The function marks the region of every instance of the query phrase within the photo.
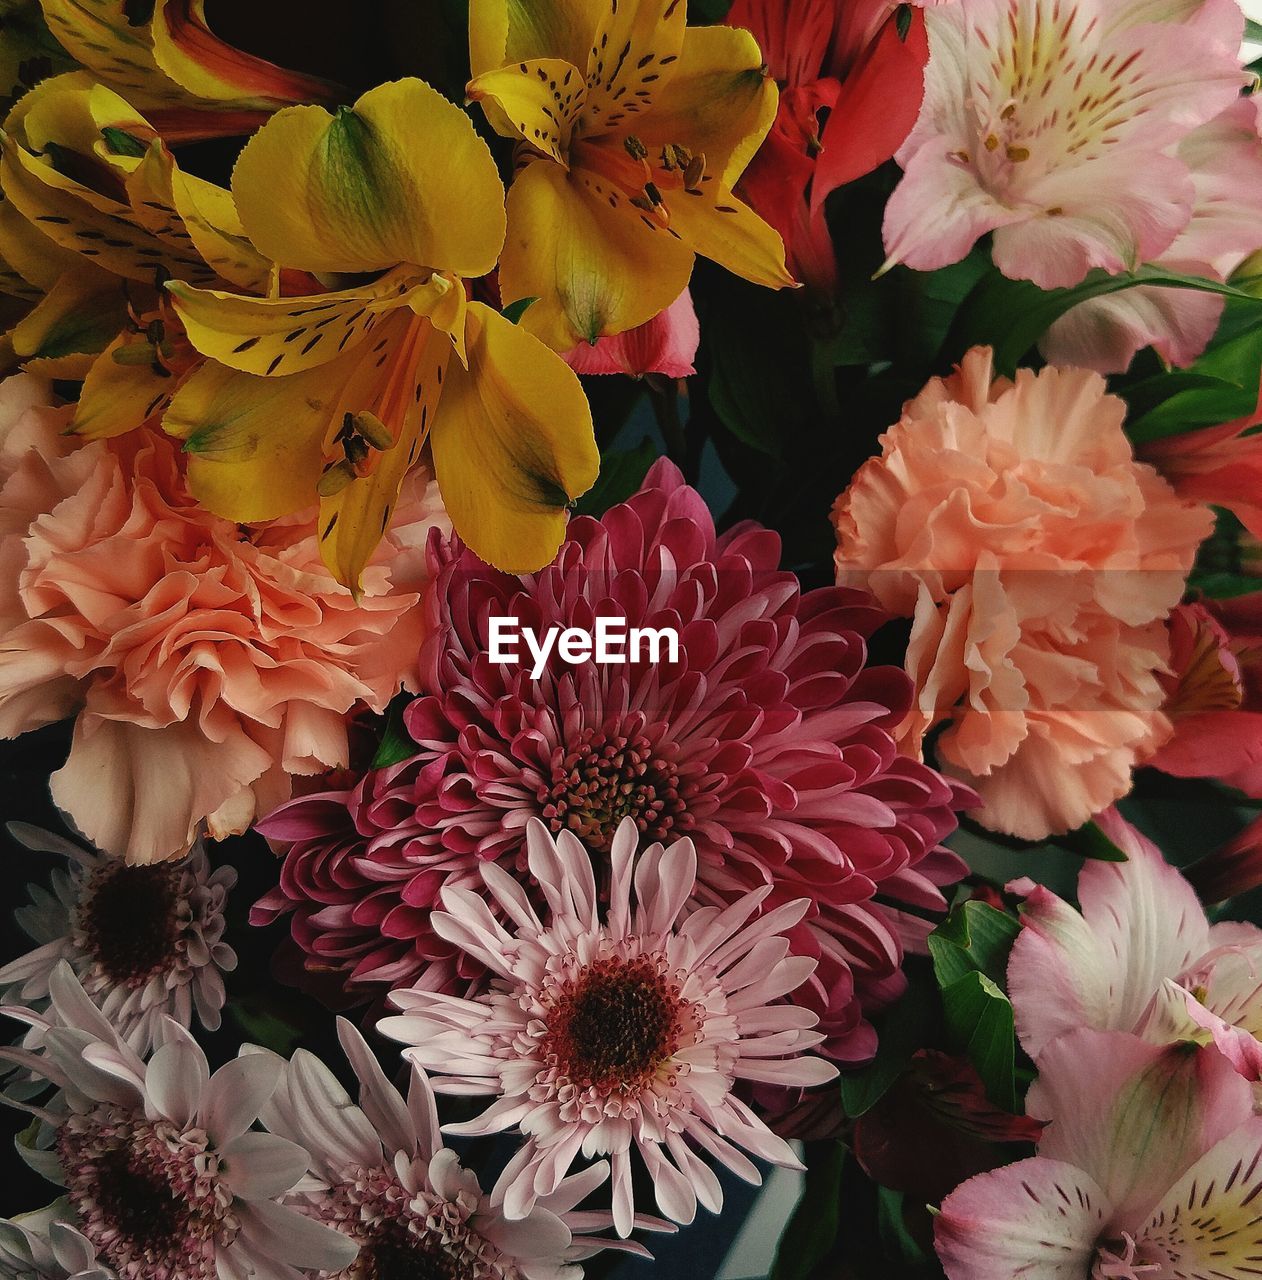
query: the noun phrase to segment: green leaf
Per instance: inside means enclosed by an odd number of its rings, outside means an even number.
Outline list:
[[[539,299],[536,297],[524,297],[509,304],[502,309],[503,316],[514,324],[518,324],[525,312]]]
[[[1138,445],[1242,418],[1253,413],[1257,403],[1259,381],[1262,376],[1262,317],[1252,302],[1230,300],[1217,334],[1207,350],[1188,370],[1176,371],[1142,381],[1123,391],[1131,410],[1126,433]]]
[[[268,1048],[286,1058],[291,1055],[302,1039],[302,1032],[297,1026],[280,1017],[261,1008],[251,1008],[238,1001],[230,1001],[228,1005],[229,1012],[249,1042]]]
[[[980,972],[1001,986],[1004,984],[1009,951],[1020,930],[1020,922],[1013,917],[983,902],[968,900],[953,910],[946,920],[929,935],[928,944],[938,984],[944,989],[971,972]]]
[[[839,1083],[843,1110],[849,1118],[858,1118],[875,1106],[906,1068],[914,1053],[925,1044],[929,1033],[937,1020],[940,1003],[934,990],[934,982],[926,972],[918,977],[909,971],[910,984],[906,993],[886,1012],[874,1019],[878,1033],[878,1049],[873,1061],[860,1070],[842,1073]]]
[[[602,456],[600,473],[594,486],[576,502],[574,514],[599,517],[612,507],[627,500],[639,489],[648,470],[657,457],[657,451],[651,438],[645,437],[634,449],[608,452]]]
[[[140,158],[145,156],[148,149],[147,145],[139,139],[123,130],[116,127],[106,127],[101,130],[103,140],[112,154]]]
[[[1245,25],[1245,40],[1255,43],[1262,43],[1262,24],[1250,18],[1246,18]]]
[[[1053,843],[1082,858],[1113,862],[1128,862],[1127,855],[1093,822],[1089,822],[1075,831],[1051,838]]]
[[[943,989],[942,998],[949,1038],[957,1050],[966,1054],[977,1070],[985,1086],[987,1095],[995,1105],[1012,1112],[1016,1111],[1015,1054],[1015,1031],[1012,1005],[1005,994],[993,980],[980,971],[972,970]]]
[[[403,721],[403,711],[413,699],[411,694],[401,693],[392,700],[386,712],[382,737],[371,763],[371,769],[381,769],[408,759],[417,754],[418,747],[408,734]]]
[[[1081,284],[1067,289],[1043,290],[1030,282],[1010,280],[994,269],[979,282],[960,309],[945,348],[953,358],[960,358],[969,348],[979,345],[993,345],[997,371],[1011,376],[1048,328],[1071,308],[1079,303],[1142,285],[1197,290],[1262,305],[1262,299],[1254,298],[1240,287],[1145,266],[1129,274],[1111,275],[1099,270],[1091,272]]]
[[[908,1266],[920,1268],[927,1262],[926,1255],[908,1228],[904,1207],[906,1197],[903,1192],[881,1186],[877,1188],[877,1220],[879,1234],[888,1251],[901,1259]]]
[[[841,1181],[845,1158],[845,1147],[839,1142],[812,1144],[808,1151],[804,1192],[780,1240],[770,1280],[808,1280],[816,1267],[826,1258],[836,1239],[840,1221]]]
[[[692,24],[716,24],[722,22],[731,6],[732,0],[689,0],[687,7],[688,11],[688,21]]]

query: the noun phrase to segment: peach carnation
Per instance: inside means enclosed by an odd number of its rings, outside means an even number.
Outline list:
[[[423,544],[431,526],[450,527],[423,471],[408,478],[390,536],[368,574],[359,603],[324,570],[308,521],[297,517],[247,528],[210,515],[195,504],[185,488],[178,445],[148,430],[85,445],[63,436],[69,410],[49,406],[46,385],[24,374],[0,384],[0,736],[9,737],[76,714],[70,758],[52,778],[53,798],[103,851],[140,863],[184,853],[205,819],[215,837],[239,832],[290,794],[291,777],[347,764],[346,712],[361,704],[380,712],[400,686],[415,688],[414,666],[424,627],[418,595],[426,580]]]
[[[1075,828],[1128,792],[1132,767],[1164,739],[1170,728],[1161,710],[1168,644],[1165,620],[1181,596],[1198,545],[1213,527],[1209,508],[1181,500],[1153,468],[1136,461],[1123,429],[1125,408],[1096,373],[1072,368],[1019,371],[1015,382],[994,377],[990,350],[974,349],[950,378],[932,380],[882,440],[882,455],[865,463],[835,507],[838,581],[868,588],[888,610],[913,619],[906,664],[918,694],[903,732],[912,751],[934,725],[945,725],[935,745],[945,768],[970,782],[982,799],[979,819],[993,829],[1030,840]]]

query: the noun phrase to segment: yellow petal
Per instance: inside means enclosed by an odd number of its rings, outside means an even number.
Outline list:
[[[384,270],[403,262],[477,277],[494,267],[505,234],[502,186],[487,145],[477,136],[469,116],[420,80],[408,79],[378,86],[335,115],[315,106],[289,108],[277,114],[247,144],[236,165],[231,186],[246,232],[261,252],[282,265],[320,273],[357,273]]]
[[[479,0],[469,5],[469,35],[471,71],[474,77],[504,65],[541,58],[560,58],[579,68],[586,67],[597,23],[592,0]]]
[[[7,200],[0,200],[0,260],[7,269],[0,281],[0,289],[15,296],[37,299],[52,286],[64,271],[79,264],[77,256],[61,248],[41,233]]]
[[[221,42],[206,27],[203,0],[157,0],[149,23],[134,25],[124,0],[40,0],[49,29],[78,62],[123,91],[141,110],[168,106],[200,108],[211,113],[218,109],[270,111],[287,102],[324,100],[330,88],[324,81],[284,71]]]
[[[693,195],[684,191],[672,193],[669,204],[671,224],[696,252],[749,281],[772,288],[790,287],[796,283],[786,267],[783,242],[776,231],[729,191],[720,190],[714,202],[706,195]]]
[[[69,378],[82,377],[93,361],[117,336],[127,322],[126,302],[118,281],[103,273],[80,268],[64,274],[30,313],[16,325],[11,335],[15,353],[23,362],[39,361],[46,376]]]
[[[133,26],[128,22],[124,0],[41,0],[45,19],[51,32],[77,61],[140,100],[147,95],[154,101],[159,101],[166,80],[157,69],[145,28]]]
[[[705,157],[708,176],[721,185],[731,187],[757,151],[776,117],[778,101],[777,86],[764,69],[762,52],[748,31],[722,26],[688,28],[675,74],[653,100],[652,110],[635,125],[636,134],[652,152],[668,143],[682,144]]]
[[[325,80],[284,69],[226,44],[211,32],[205,20],[205,0],[157,0],[148,29],[153,61],[162,74],[188,96],[227,108],[272,110],[284,104],[331,100],[335,87]]]
[[[388,528],[403,477],[415,462],[444,391],[444,374],[449,365],[452,345],[427,319],[416,317],[408,322],[406,333],[396,335],[396,350],[384,381],[371,377],[375,371],[366,365],[358,384],[348,388],[343,400],[368,406],[394,434],[394,444],[379,455],[370,473],[349,483],[337,493],[321,499],[317,523],[322,557],[333,576],[358,594],[361,575]]]
[[[675,74],[685,35],[687,8],[685,0],[624,0],[606,5],[587,59],[588,94],[579,131],[588,136],[610,129],[624,129],[628,121],[646,112]]]
[[[480,102],[492,125],[501,135],[524,141],[564,165],[573,122],[583,108],[586,98],[584,78],[574,66],[559,59],[546,58],[520,62],[483,74],[470,82],[466,91],[470,100]]]
[[[430,436],[436,477],[445,504],[458,533],[477,555],[496,567],[512,572],[532,572],[551,561],[564,535],[566,505],[594,484],[599,466],[589,407],[576,376],[558,356],[542,347],[529,333],[480,303],[469,304],[468,371],[452,363]]]
[[[114,437],[140,427],[163,409],[176,389],[176,378],[153,362],[141,364],[119,363],[113,357],[114,351],[127,343],[129,335],[121,335],[94,361],[85,378],[72,422],[73,433],[90,440]]]
[[[345,377],[330,376],[328,366],[280,378],[260,378],[209,362],[183,382],[162,420],[165,431],[183,440],[188,457],[187,479],[194,497],[213,513],[238,522],[268,520],[314,505],[326,430],[340,396]]]
[[[174,281],[168,285],[192,345],[200,352],[236,369],[264,376],[290,375],[331,361],[365,341],[394,312],[405,305],[412,291],[424,287],[407,268],[399,268],[364,286],[321,295],[274,298],[253,298],[215,290],[197,289]]]
[[[249,291],[265,291],[273,265],[253,248],[245,236],[229,191],[179,169],[167,148],[160,142],[155,142],[127,179],[128,198],[139,222],[159,238],[174,245],[191,243],[198,255],[220,278]]]
[[[500,266],[500,288],[506,304],[531,296],[538,299],[525,313],[521,324],[555,350],[567,351],[581,341],[595,341],[602,336],[619,333],[648,321],[675,300],[687,285],[693,261],[692,249],[644,216],[601,179],[578,168],[568,174],[550,161],[538,160],[518,173],[509,193],[510,232]]]
[[[325,562],[338,579],[356,591],[360,574],[387,528],[402,477],[416,460],[431,422],[454,346],[428,319],[401,308],[382,325],[380,353],[374,344],[361,344],[330,363],[286,376],[260,377],[209,364],[192,375],[175,396],[163,420],[164,429],[185,441],[189,483],[194,496],[216,514],[242,523],[265,520],[313,506],[326,464],[343,456],[337,436],[347,414],[371,412],[382,421],[394,442],[367,457],[367,473],[319,502],[317,529]]]
[[[186,245],[180,249],[154,236],[136,222],[130,206],[92,191],[52,168],[43,158],[35,157],[6,136],[0,161],[0,186],[15,208],[49,239],[114,274],[152,285],[158,267],[176,277],[209,284],[215,273]]]

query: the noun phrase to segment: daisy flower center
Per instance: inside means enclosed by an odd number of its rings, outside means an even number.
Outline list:
[[[386,1169],[350,1169],[317,1211],[324,1222],[356,1240],[361,1250],[352,1265],[338,1275],[338,1280],[517,1280],[519,1270],[505,1263],[498,1251],[467,1224],[468,1210],[462,1206],[422,1192],[413,1194],[405,1191]]]
[[[686,806],[681,795],[677,765],[654,751],[653,745],[644,734],[606,733],[585,729],[572,750],[554,752],[551,789],[546,793],[543,815],[554,833],[567,829],[573,832],[594,852],[609,852],[617,826],[624,817],[633,817],[641,833],[650,840],[665,840],[675,828],[687,829]]]
[[[560,993],[548,1019],[544,1053],[574,1085],[604,1093],[620,1090],[632,1093],[647,1084],[662,1063],[677,1050],[683,1026],[683,1006],[677,991],[647,956],[628,961],[605,960],[582,969],[574,983]]]
[[[172,967],[179,933],[177,871],[165,864],[134,866],[108,865],[95,873],[87,887],[78,912],[78,926],[83,936],[83,948],[113,984],[136,988],[144,985],[151,977]]]
[[[182,1133],[167,1123],[120,1115],[106,1107],[88,1115],[71,1115],[59,1129],[57,1142],[71,1203],[77,1211],[81,1231],[121,1280],[214,1280],[216,1248],[232,1243],[237,1225],[230,1212],[231,1196],[218,1180],[218,1161],[202,1132]]]

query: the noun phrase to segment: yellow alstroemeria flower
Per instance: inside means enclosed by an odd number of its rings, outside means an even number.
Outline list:
[[[234,170],[232,188],[246,233],[261,252],[283,266],[310,272],[330,284],[328,293],[260,299],[171,284],[192,345],[216,361],[188,380],[165,417],[166,429],[185,439],[192,490],[212,511],[241,522],[266,519],[304,508],[319,498],[318,533],[326,564],[351,589],[388,525],[401,480],[428,441],[438,485],[456,529],[474,552],[501,569],[530,572],[551,561],[564,535],[567,503],[594,483],[599,463],[588,405],[573,371],[531,335],[482,303],[468,302],[462,280],[493,269],[505,236],[503,188],[488,149],[465,114],[422,81],[410,79],[379,86],[333,116],[318,106],[281,111],[247,144]]]
[[[685,0],[478,0],[470,6],[471,81],[467,89],[497,132],[518,142],[518,170],[508,196],[508,237],[498,277],[505,302],[537,297],[522,322],[553,348],[563,351],[643,324],[672,303],[687,285],[696,253],[751,281],[774,288],[792,285],[779,235],[731,193],[734,186],[775,118],[778,93],[750,33],[727,27],[687,28]]]
[[[22,98],[6,118],[0,154],[0,261],[0,290],[39,299],[9,335],[15,353],[28,369],[50,376],[85,380],[72,428],[89,439],[107,437],[139,427],[162,412],[182,378],[201,358],[189,346],[163,286],[169,278],[266,291],[274,269],[245,239],[229,192],[181,171],[150,123],[123,99],[82,71],[48,79]]]
[[[100,81],[120,92],[149,118],[168,141],[248,134],[278,108],[294,103],[331,100],[337,90],[326,81],[280,68],[222,42],[210,31],[205,18],[205,0],[154,0],[147,20],[136,21],[126,0],[40,0],[48,27],[65,49]]]

